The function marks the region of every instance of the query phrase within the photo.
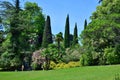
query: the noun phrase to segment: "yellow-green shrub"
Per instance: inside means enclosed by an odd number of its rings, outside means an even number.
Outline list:
[[[66,64],[64,63],[58,63],[55,68],[56,69],[63,69]]]
[[[79,67],[80,66],[80,62],[73,62],[75,61],[70,62],[67,64],[63,62],[56,64],[55,62],[51,61],[50,62],[50,69],[63,69],[68,68]]]
[[[52,61],[50,61],[50,69],[55,69],[56,65],[56,63]]]
[[[52,69],[62,69],[66,68],[79,67],[80,65],[80,63],[78,62],[72,62],[74,61],[67,63],[69,64],[64,63],[60,63],[56,64],[56,66]]]
[[[70,68],[70,67],[67,63],[66,65],[65,63],[64,68]]]
[[[73,67],[79,67],[80,65],[80,63],[78,62],[72,62],[74,61],[68,63],[68,64],[70,68]]]

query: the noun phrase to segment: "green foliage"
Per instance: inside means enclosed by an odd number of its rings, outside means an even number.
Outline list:
[[[2,65],[4,66],[1,65],[3,69],[10,69],[11,67],[15,67],[13,68],[17,69],[17,67],[21,65],[20,53],[21,47],[19,44],[20,44],[20,40],[21,28],[19,25],[21,21],[19,17],[20,8],[19,3],[20,3],[19,0],[16,0],[15,3],[14,8],[11,9],[12,13],[12,15],[10,15],[10,19],[9,23],[10,22],[9,26],[10,26],[9,30],[9,34],[5,34],[7,35],[6,39],[2,44],[3,50],[4,50],[2,55],[1,56],[1,61],[4,62],[6,63]],[[6,19],[9,20],[8,16]],[[8,11],[8,9],[4,10],[7,11]],[[4,1],[3,4],[4,6],[6,3],[4,5]],[[5,6],[6,8],[8,7],[6,6]],[[4,14],[7,15],[7,13]],[[12,4],[7,4],[10,5]]]
[[[77,22],[75,25],[73,38],[72,46],[76,46],[74,45],[78,44],[78,40],[77,27]]]
[[[87,20],[85,19],[84,25],[84,29],[86,29],[87,25]]]
[[[2,49],[2,53],[4,54],[0,54],[2,57],[1,60],[7,60],[5,56],[2,56],[3,55],[7,52],[8,53],[7,55],[10,63],[10,67],[18,68],[21,64],[23,60],[23,58],[27,56],[28,58],[32,58],[30,56],[32,52],[36,49],[38,49],[41,45],[43,33],[44,26],[45,20],[43,13],[42,15],[42,10],[36,3],[26,2],[25,6],[23,10],[20,7],[20,2],[19,0],[15,0],[15,4],[13,4],[8,1],[1,1],[0,4],[1,7],[3,11],[4,12],[0,11],[0,13],[3,13],[2,17],[3,20],[2,21],[5,27],[6,33],[6,37],[4,41],[2,43],[0,49]],[[7,66],[3,68],[8,68]],[[1,53],[1,50],[0,51]],[[8,65],[9,67],[9,64]]]
[[[79,61],[81,53],[79,52],[79,50],[77,50],[77,48],[74,49],[68,48],[66,49],[66,54],[63,56],[62,60],[64,62],[67,63],[71,61]],[[79,49],[79,48],[78,48]]]
[[[115,60],[115,56],[113,50],[114,52],[114,48],[113,48],[109,47],[111,48],[106,48],[104,52],[104,55],[106,59],[106,63],[108,64],[112,64],[116,61],[113,60]]]
[[[43,56],[46,56],[47,55],[50,59],[51,60],[57,63],[58,61],[59,63],[62,59],[62,56],[65,55],[65,50],[60,44],[60,49],[58,51],[57,47],[58,48],[56,44],[49,44],[48,48],[44,51],[43,50],[43,54],[42,52]]]
[[[116,45],[120,43],[120,34],[119,36],[120,28],[120,22],[119,24],[120,18],[119,20],[120,16],[119,14],[120,10],[120,7],[119,9],[120,4],[120,0],[103,0],[101,3],[101,5],[99,5],[94,13],[92,14],[91,19],[92,20],[87,26],[84,30],[81,35],[81,41],[83,45],[83,47],[86,49],[84,50],[90,52],[89,48],[91,47],[94,49],[91,51],[91,55],[93,50],[93,52],[98,53],[99,53],[99,64],[117,64],[119,63],[119,58],[117,58],[119,55],[119,49],[118,47],[115,51]],[[110,47],[114,48],[113,49],[111,53],[110,51],[111,51]],[[105,48],[109,48],[108,50]],[[107,59],[107,63],[106,62]],[[108,56],[105,56],[106,55]]]
[[[3,54],[3,49],[2,44],[5,40],[4,33],[4,31],[0,31],[0,56],[2,52]]]
[[[47,20],[46,21],[43,35],[42,46],[43,48],[47,48],[49,44],[53,43],[52,36],[51,27],[50,16],[47,16]]]
[[[25,22],[24,20],[24,26],[26,26],[26,30],[23,32],[28,35],[28,34],[30,35],[25,37],[29,37],[28,38],[30,41],[32,39],[34,42],[34,46],[37,50],[38,49],[41,47],[43,35],[43,32],[45,24],[45,18],[42,12],[41,6],[40,8],[37,4],[37,3],[26,2],[25,5],[24,9],[25,8],[24,12],[23,10],[22,13],[21,12],[23,19],[24,17]]]
[[[7,57],[1,57],[0,62],[0,66],[2,69],[6,69],[6,70],[10,68],[11,65],[10,60],[7,56],[5,52],[4,55],[5,56]]]
[[[90,65],[89,62],[88,56],[85,54],[83,54],[80,59],[80,62],[81,66],[86,66]]]
[[[120,62],[120,44],[118,44],[115,46],[115,50],[114,51],[117,61],[118,65]]]
[[[11,67],[15,67],[15,69],[19,68],[22,64],[22,62],[20,58],[19,57],[15,57],[9,62],[11,63]]]
[[[7,52],[4,52],[1,56],[0,63],[0,67],[4,70],[13,70],[18,69],[21,65],[22,63],[19,57],[20,56],[15,56],[14,58],[14,53],[12,53],[5,51]]]
[[[84,54],[83,52],[80,58],[80,62],[81,66],[88,66],[95,65],[99,65],[100,60],[99,59],[101,58],[99,53],[94,52],[92,48],[89,49],[85,51],[84,50]]]
[[[118,51],[119,50],[119,45],[116,45],[116,47],[115,48],[112,48],[110,47],[110,48],[107,48],[105,49],[104,54],[105,55],[106,61],[107,64],[119,64],[120,63],[120,60],[119,57],[120,57],[120,55],[119,55],[119,51]],[[117,50],[117,51],[116,51]],[[118,51],[118,52],[117,52]]]
[[[2,18],[0,16],[0,23],[2,23]]]
[[[32,62],[31,66],[33,70],[37,70],[41,69],[41,65],[36,62]]]
[[[69,24],[69,15],[67,15],[65,27],[64,42],[64,47],[66,48],[70,47],[70,37]]]
[[[84,66],[86,62],[85,63],[84,59],[86,56],[87,55],[82,55],[80,59],[80,65],[83,66]]]

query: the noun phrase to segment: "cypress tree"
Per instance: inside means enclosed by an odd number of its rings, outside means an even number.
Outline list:
[[[52,43],[53,43],[52,36],[51,27],[50,16],[47,16],[47,19],[45,23],[45,26],[43,34],[42,46],[43,48],[47,48],[48,45]]]
[[[0,16],[0,23],[2,23],[2,18]]]
[[[15,1],[16,13],[19,13],[20,9],[20,4],[19,6],[20,2],[21,1],[17,0]]]
[[[87,25],[87,20],[85,19],[84,25],[84,29],[86,29]]]
[[[69,15],[67,15],[65,27],[64,42],[64,47],[66,48],[70,47],[70,38],[69,25]]]
[[[77,22],[75,25],[73,38],[73,46],[77,44],[78,44],[78,40],[77,27]]]

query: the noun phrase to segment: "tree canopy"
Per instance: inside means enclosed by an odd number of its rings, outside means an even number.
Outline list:
[[[114,54],[115,55],[116,53],[114,52],[115,48],[117,45],[118,44],[120,44],[120,22],[119,24],[120,20],[120,7],[119,9],[120,4],[120,0],[102,0],[101,5],[97,6],[97,8],[95,12],[94,12],[90,18],[91,18],[91,22],[88,25],[85,30],[84,29],[81,35],[83,46],[84,46],[86,51],[90,52],[92,54],[93,51],[98,53],[101,53],[101,55],[104,55],[100,57],[106,59],[105,58],[105,55],[110,53],[107,52],[111,51],[111,52],[111,55],[110,55],[109,56],[110,59],[110,56],[112,55],[113,57],[111,57],[112,59],[114,57],[112,54]],[[119,56],[118,53],[116,56]],[[112,48],[113,51],[112,52],[111,49]],[[107,49],[108,51],[105,50]],[[101,60],[104,61],[103,59]],[[108,59],[108,57],[106,58]],[[119,52],[119,49],[118,50]]]

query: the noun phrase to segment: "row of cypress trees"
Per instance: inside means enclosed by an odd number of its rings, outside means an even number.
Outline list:
[[[53,43],[52,35],[53,37],[52,33],[51,26],[50,16],[47,16],[47,17],[44,30],[43,35],[42,46],[43,48],[47,48],[49,44]],[[67,48],[71,46],[70,41],[71,41],[70,38],[70,32],[69,28],[70,30],[69,16],[70,15],[67,15],[65,27],[64,40],[64,48]],[[75,23],[74,34],[73,35],[72,46],[76,45],[77,43],[78,45],[78,40],[77,27],[77,23]]]

